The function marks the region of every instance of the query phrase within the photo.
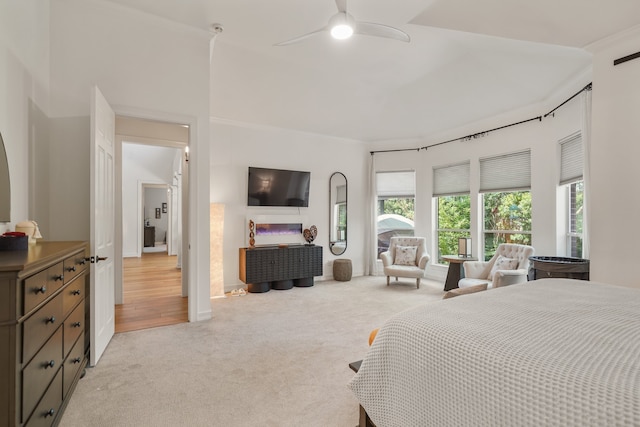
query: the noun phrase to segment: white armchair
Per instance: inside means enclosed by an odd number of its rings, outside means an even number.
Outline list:
[[[426,238],[422,237],[414,237],[404,236],[400,237],[391,237],[388,251],[379,254],[384,267],[384,273],[387,277],[387,287],[390,283],[390,277],[394,276],[398,281],[398,277],[412,278],[416,278],[416,286],[419,290],[420,281],[424,276],[426,267],[430,257],[427,252],[426,245]]]
[[[463,265],[465,277],[458,282],[459,288],[466,288],[487,282],[487,288],[494,288],[519,283],[526,282],[529,265],[529,257],[534,255],[534,248],[526,245],[512,244],[503,243],[499,245],[493,257],[488,261],[465,261]]]

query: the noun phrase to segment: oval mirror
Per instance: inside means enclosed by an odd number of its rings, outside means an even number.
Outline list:
[[[346,251],[347,245],[347,180],[344,174],[335,171],[330,178],[330,208],[329,245],[331,253],[335,255],[341,255]]]
[[[10,194],[10,188],[9,171],[7,157],[2,137],[0,133],[0,222],[10,222],[10,205],[11,201]]]

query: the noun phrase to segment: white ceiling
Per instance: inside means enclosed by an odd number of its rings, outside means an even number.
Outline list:
[[[412,37],[409,43],[363,36],[340,42],[322,34],[293,45],[277,47],[273,44],[322,28],[337,10],[333,0],[108,0],[116,3],[207,31],[212,23],[223,23],[224,31],[215,41],[211,94],[211,115],[219,119],[293,129],[366,141],[420,139],[466,124],[544,101],[591,65],[591,55],[583,49],[591,43],[640,23],[640,0],[348,0],[348,10],[357,20],[382,23],[402,29]]]

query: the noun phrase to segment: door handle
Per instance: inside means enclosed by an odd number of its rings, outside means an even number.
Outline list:
[[[96,264],[101,261],[104,261],[108,259],[108,257],[92,256],[89,259],[92,264]]]

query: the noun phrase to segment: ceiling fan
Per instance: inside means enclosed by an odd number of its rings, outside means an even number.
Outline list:
[[[332,16],[326,26],[317,30],[289,40],[275,44],[275,46],[284,46],[300,42],[316,34],[327,31],[330,33],[333,38],[340,40],[348,39],[354,34],[365,35],[393,39],[406,42],[410,41],[410,36],[403,31],[393,27],[377,23],[364,22],[355,20],[352,15],[347,12],[347,0],[335,0],[338,11],[338,13]]]

